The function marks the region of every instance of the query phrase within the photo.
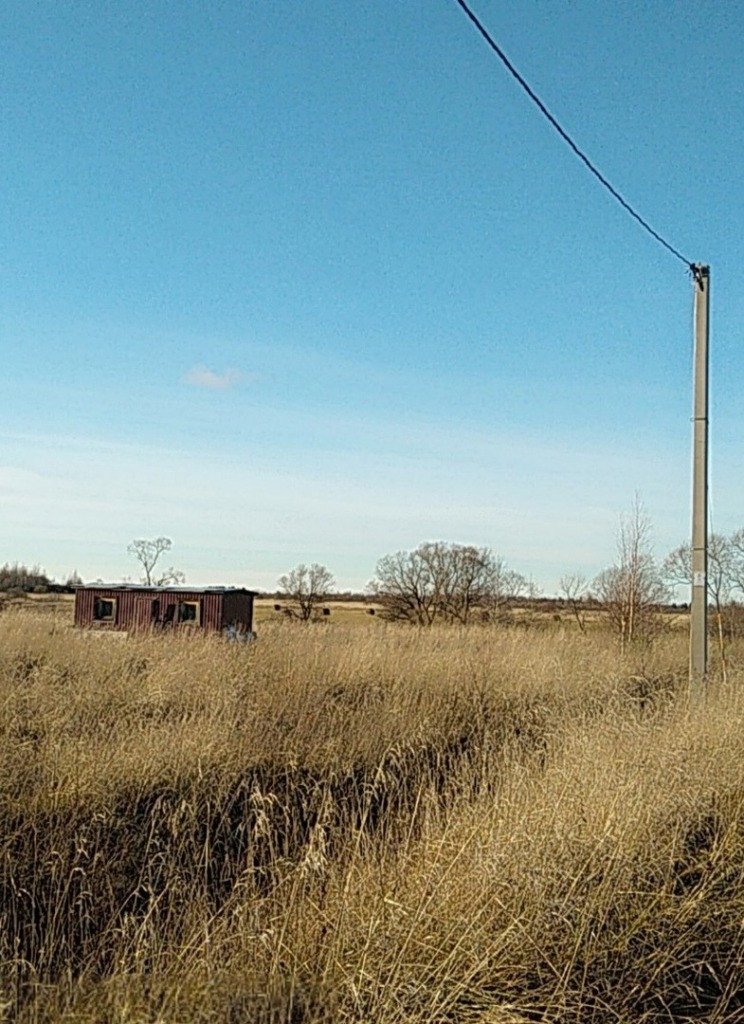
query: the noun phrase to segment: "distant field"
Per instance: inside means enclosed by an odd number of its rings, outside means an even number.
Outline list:
[[[346,601],[330,599],[319,606],[316,622],[326,625],[347,625],[377,628],[382,624],[380,618],[381,606],[373,601]],[[557,602],[552,606],[542,603],[537,607],[524,606],[513,609],[508,615],[518,624],[532,623],[538,626],[579,631],[575,617],[570,610]],[[23,598],[9,600],[8,608],[32,608],[37,611],[55,615],[61,620],[68,618],[72,622],[74,599],[72,595],[56,594],[29,595]],[[281,599],[258,597],[254,607],[255,623],[258,629],[265,624],[285,621],[291,603]],[[670,609],[663,615],[667,628],[674,630],[686,630],[688,622],[688,613]],[[601,611],[593,610],[584,613],[585,626],[594,631],[603,627],[603,616]],[[322,608],[328,608],[328,616],[322,615]]]
[[[350,625],[375,625],[375,616],[369,612],[379,613],[379,606],[374,603],[329,600],[320,605],[318,618],[322,621],[325,617],[329,622]],[[276,621],[286,617],[286,609],[292,605],[282,599],[264,598],[258,598],[255,603],[255,615],[256,623],[260,624],[269,621]],[[328,609],[329,615],[323,617],[322,608]],[[277,605],[281,607],[276,611]]]
[[[72,622],[74,596],[66,594],[30,594],[20,598],[12,598],[7,601],[7,606],[16,610],[27,609],[42,613],[52,614],[63,619],[68,616]],[[335,623],[340,622],[346,624],[374,625],[375,621],[374,616],[369,613],[369,609],[377,609],[374,603],[334,601],[330,601],[321,606],[319,616],[322,620],[322,607],[329,607],[331,615],[326,618]],[[256,623],[282,621],[286,616],[284,611],[288,606],[287,602],[270,598],[258,598],[254,605]],[[281,605],[281,610],[275,611],[275,604]]]
[[[28,1024],[57,1021],[72,1024],[218,1022],[273,1024],[461,1024],[740,1021],[744,1005],[744,646],[730,647],[728,684],[713,677],[708,704],[689,709],[686,699],[687,639],[676,631],[624,655],[602,630],[485,628],[420,630],[387,625],[352,605],[334,629],[263,620],[259,642],[246,648],[206,636],[119,637],[70,629],[70,601],[33,599],[0,615],[0,989],[6,1018]]]

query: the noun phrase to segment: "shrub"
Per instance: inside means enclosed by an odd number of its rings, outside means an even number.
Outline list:
[[[33,592],[36,587],[45,588],[41,592],[45,592],[51,581],[43,570],[38,566],[29,567],[19,563],[6,563],[0,569],[0,591],[8,591]]]

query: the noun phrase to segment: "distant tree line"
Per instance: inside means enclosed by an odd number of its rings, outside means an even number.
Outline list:
[[[11,596],[19,596],[31,593],[41,594],[46,593],[62,593],[71,592],[74,586],[82,582],[77,573],[73,572],[65,582],[59,582],[50,577],[44,569],[37,565],[29,566],[18,562],[0,565],[0,595]]]
[[[526,577],[508,568],[504,560],[488,548],[445,542],[424,542],[412,551],[400,551],[383,557],[377,564],[375,575],[363,596],[374,601],[382,619],[426,626],[439,622],[467,624],[477,616],[481,621],[501,612],[515,599],[535,595],[535,587]],[[309,565],[301,564],[278,580],[277,596],[289,603],[284,610],[301,621],[310,621],[315,615],[319,605],[332,595],[335,580],[327,567],[317,564]]]
[[[0,592],[10,592],[14,591],[19,593],[46,592],[52,583],[46,572],[37,565],[32,567],[17,562],[15,563],[5,563],[0,569]]]

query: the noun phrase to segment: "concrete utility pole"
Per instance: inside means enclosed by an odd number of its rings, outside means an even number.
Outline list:
[[[692,270],[695,293],[694,314],[695,345],[694,351],[693,444],[692,547],[692,578],[689,669],[691,697],[703,697],[708,666],[707,645],[707,608],[708,444],[708,364],[710,267],[697,263]]]

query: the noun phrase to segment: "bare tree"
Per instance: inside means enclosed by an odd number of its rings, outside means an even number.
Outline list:
[[[649,639],[661,625],[660,608],[669,598],[669,589],[666,585],[650,549],[651,522],[639,499],[635,498],[630,514],[621,517],[617,540],[617,558],[615,564],[601,572],[594,581],[593,589],[606,610],[611,628],[618,634],[622,647],[638,639]]]
[[[730,561],[729,569],[730,573],[731,587],[744,594],[744,528],[740,528],[733,533],[729,539]]]
[[[539,595],[539,590],[534,581],[515,570],[509,568],[502,557],[489,552],[490,560],[490,574],[489,583],[484,596],[484,605],[487,610],[498,611],[518,599],[526,598],[533,599]]]
[[[707,586],[709,598],[717,608],[723,608],[732,601],[735,591],[744,594],[744,528],[740,528],[729,536],[718,534],[711,534],[708,543]],[[692,582],[692,559],[690,543],[685,543],[670,553],[663,563],[663,571],[670,584],[690,586]]]
[[[135,539],[127,548],[128,553],[135,557],[142,567],[143,573],[141,580],[146,586],[159,586],[177,585],[185,582],[185,573],[170,566],[155,576],[155,570],[162,554],[170,550],[172,546],[172,542],[169,538],[161,536],[153,539]]]
[[[439,542],[422,544],[414,554],[428,564],[433,585],[432,592],[434,603],[432,609],[435,615],[447,621],[467,624],[476,608],[483,610],[494,606],[506,597],[508,587],[515,582],[510,579],[504,561],[494,556],[488,548],[479,548],[471,545],[449,544]]]
[[[726,644],[726,633],[732,628],[731,615],[727,616],[726,611],[730,604],[732,591],[739,588],[744,589],[744,567],[742,563],[744,552],[744,535],[740,554],[737,547],[738,537],[743,531],[739,531],[730,538],[720,534],[712,534],[708,540],[707,575],[707,596],[714,606],[717,637],[724,677],[727,671]],[[693,577],[691,544],[687,542],[671,552],[666,558],[662,566],[662,573],[672,587],[679,585],[691,586]]]
[[[436,620],[468,624],[475,610],[485,611],[499,607],[512,597],[528,592],[529,586],[525,578],[507,568],[503,560],[486,548],[441,542],[425,542],[412,551],[402,551],[382,557],[377,564],[375,577],[368,586],[368,593],[382,604],[382,617],[392,621],[405,621],[420,625],[430,625]]]
[[[279,592],[297,606],[293,613],[304,622],[311,619],[318,604],[325,599],[335,586],[335,580],[332,574],[325,566],[314,563],[310,566],[300,564],[288,573],[281,576],[278,582]]]
[[[438,604],[437,584],[430,556],[430,545],[422,545],[413,552],[401,551],[384,556],[377,564],[375,577],[368,586],[368,592],[383,605],[382,616],[391,621],[406,621],[421,625],[430,625],[436,616]]]
[[[709,598],[719,612],[730,599],[732,590],[737,587],[737,563],[734,539],[720,534],[712,534],[708,541],[707,589]],[[670,553],[662,563],[662,573],[671,586],[692,584],[692,552],[690,543],[685,543]]]
[[[582,574],[566,574],[559,579],[560,594],[568,604],[576,620],[581,632],[585,632],[586,624],[583,606],[583,600],[587,595],[587,580]]]

